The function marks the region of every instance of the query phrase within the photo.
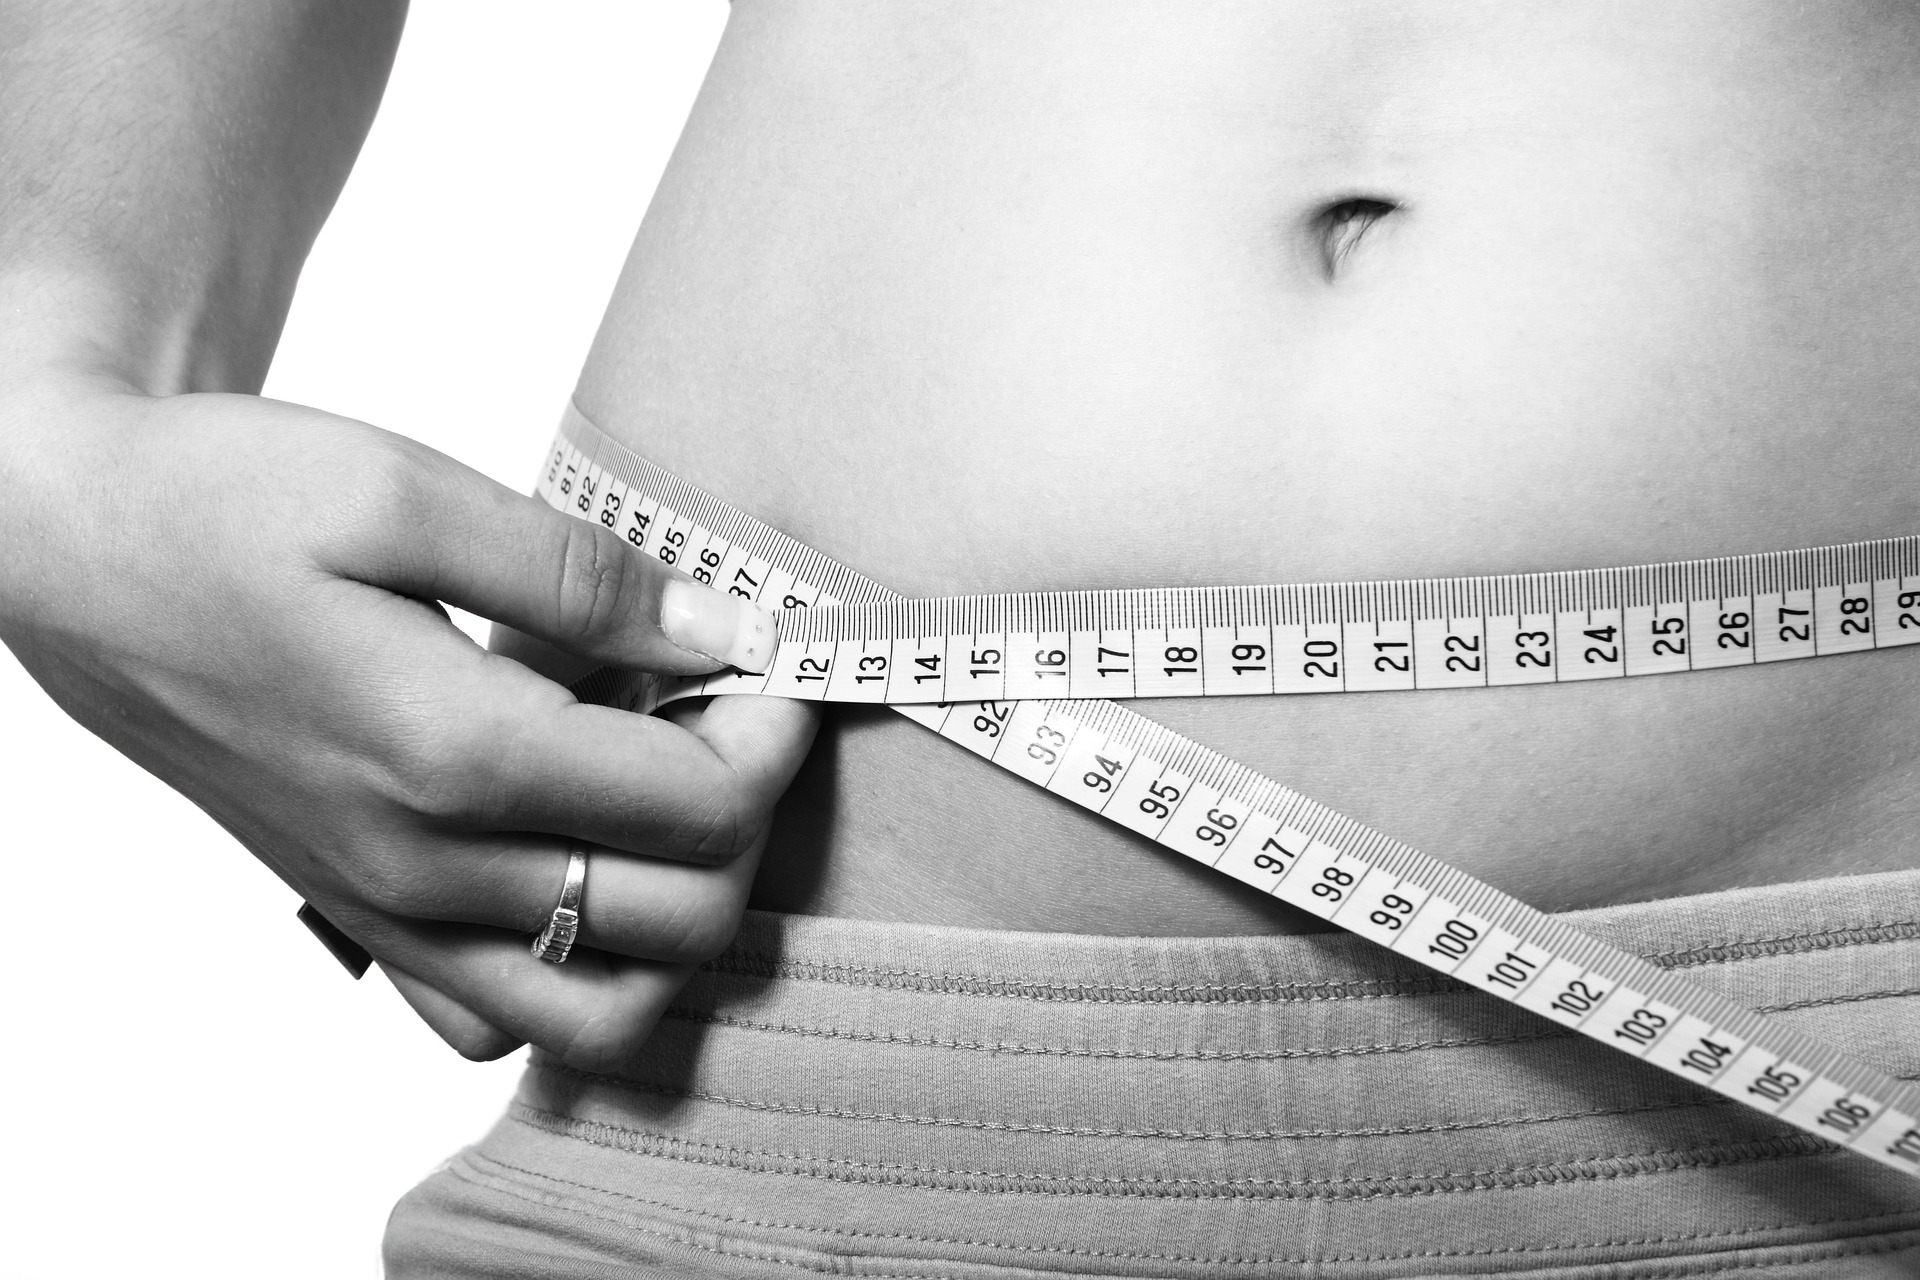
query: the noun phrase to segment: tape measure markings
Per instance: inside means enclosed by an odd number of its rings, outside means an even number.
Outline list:
[[[1582,681],[1756,664],[1920,643],[1920,538],[1908,537],[1834,547],[1619,569],[1437,580],[956,597],[813,609],[783,620],[782,650],[765,683],[783,697],[896,704],[989,699],[1183,697],[1406,690]]]
[[[1920,1090],[1631,954],[1582,933],[1457,870],[1109,701],[1009,698],[1004,676],[996,698],[946,703],[904,702],[893,709],[1008,771],[1170,848],[1429,967],[1900,1171],[1920,1177]],[[1867,609],[1903,608],[1919,539],[1631,570],[1306,588],[1232,588],[1198,592],[1092,593],[901,603],[893,593],[634,455],[570,409],[536,492],[559,509],[602,523],[641,550],[720,588],[796,610],[851,604],[877,607],[783,618],[793,637],[826,636],[783,649],[770,678],[728,674],[680,682],[604,670],[576,686],[580,696],[642,711],[695,692],[778,692],[779,674],[815,676],[822,694],[858,683],[859,657],[895,658],[889,619],[1003,623],[979,634],[1021,638],[1123,628],[1042,628],[1043,621],[1100,621],[1116,597],[1139,597],[1164,632],[1289,625],[1354,628],[1470,616],[1487,621],[1575,611],[1537,607],[1552,602],[1624,610],[1659,608],[1658,595],[1701,579],[1749,585],[1740,598],[1770,598],[1762,583],[1836,625],[1808,630],[1806,656],[1825,651],[1815,632],[1857,649],[1873,646],[1872,614],[1839,607],[1854,583],[1872,583]],[[1863,644],[1837,621],[1863,616],[1870,624]],[[1512,600],[1512,615],[1485,611]],[[1420,600],[1445,609],[1422,615]]]

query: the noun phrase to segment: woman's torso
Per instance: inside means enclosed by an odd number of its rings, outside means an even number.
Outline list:
[[[1920,417],[1920,15],[1896,5],[1080,4],[741,3],[639,238],[582,379],[579,406],[616,439],[905,594],[1451,575],[1633,563],[1920,532],[1910,437]],[[1677,679],[1424,695],[1136,703],[1144,713],[1549,910],[1908,865],[1920,668],[1905,655],[1867,655]],[[1285,909],[1003,775],[887,711],[837,712],[783,807],[755,898],[768,909],[1020,929],[1205,934],[1293,927]]]

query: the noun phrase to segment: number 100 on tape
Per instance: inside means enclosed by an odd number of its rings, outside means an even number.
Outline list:
[[[1920,540],[1907,538],[1812,550],[1616,570],[1417,582],[1001,596],[909,601],[634,455],[570,412],[537,492],[546,500],[711,585],[782,610],[782,644],[767,675],[723,674],[672,683],[606,670],[574,686],[579,695],[644,712],[673,697],[732,692],[890,704],[897,712],[1031,783],[1407,958],[1907,1174],[1920,1176],[1920,1089],[1667,970],[1582,932],[1122,706],[1114,698],[1461,688],[1615,678],[1848,653],[1920,641]]]

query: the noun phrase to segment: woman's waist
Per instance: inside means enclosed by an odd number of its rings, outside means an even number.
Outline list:
[[[1628,681],[1459,691],[1136,702],[1135,708],[1211,748],[1544,909],[1577,909],[1677,894],[1914,865],[1906,833],[1920,816],[1910,726],[1920,713],[1920,665],[1904,650]],[[856,569],[907,593],[1246,581],[1252,567],[1328,562],[1335,570],[1293,577],[1398,576],[1592,566],[1901,533],[1909,489],[1889,466],[1845,496],[1801,485],[1774,507],[1744,501],[1738,468],[1694,486],[1686,472],[1648,471],[1640,490],[1685,490],[1729,519],[1609,521],[1591,472],[1561,463],[1569,503],[1560,521],[1489,518],[1532,499],[1505,476],[1477,476],[1478,518],[1453,522],[1438,510],[1398,510],[1365,487],[1366,472],[1331,471],[1323,488],[1352,494],[1306,556],[1273,512],[1176,483],[1154,504],[1157,446],[1141,449],[1133,493],[1113,502],[1067,453],[1006,451],[999,485],[990,466],[945,467],[940,460],[978,440],[964,431],[899,424],[891,462],[868,455],[858,434],[835,451],[794,460],[786,433],[724,415],[699,432],[685,382],[646,390],[606,385],[583,405],[606,433]],[[891,712],[836,711],[782,805],[756,889],[756,906],[837,916],[1117,934],[1203,934],[1316,929],[1314,921],[1001,772]],[[850,391],[793,412],[859,401]],[[1234,485],[1272,461],[1251,455]],[[1885,438],[1884,425],[1855,424],[1855,432]],[[1555,553],[1528,553],[1531,532]],[[1158,560],[1133,552],[1158,541]]]
[[[1544,910],[1567,910],[1917,865],[1909,836],[1920,805],[1907,726],[1920,711],[1920,670],[1899,651],[1766,667],[1584,685],[1436,692],[1133,702],[1133,709]],[[1123,935],[1196,935],[1320,930],[1318,921],[1032,786],[884,709],[835,709],[810,758],[782,804],[755,890],[756,906],[830,916]]]
[[[697,380],[685,370],[653,387],[589,376],[580,406],[608,435],[854,569],[906,594],[1438,575],[1588,567],[1810,545],[1913,531],[1920,520],[1885,414],[1857,418],[1820,436],[1835,454],[1881,456],[1873,475],[1834,468],[1795,484],[1760,445],[1721,458],[1695,438],[1649,466],[1634,449],[1653,427],[1592,442],[1567,421],[1540,426],[1525,476],[1498,462],[1466,471],[1422,501],[1390,454],[1401,425],[1324,434],[1353,458],[1303,465],[1285,443],[1238,445],[1240,459],[1206,484],[1177,435],[1136,424],[1126,466],[1111,449],[1088,461],[1102,434],[1082,416],[1021,446],[1002,420],[971,430],[938,398],[882,431],[861,388],[798,383],[785,409],[803,429],[719,409],[702,425]],[[1639,680],[1481,690],[1143,702],[1136,707],[1211,748],[1544,909],[1568,909],[1913,864],[1905,833],[1920,816],[1910,726],[1920,714],[1920,662],[1901,650]],[[759,906],[832,915],[1088,932],[1190,934],[1313,928],[1312,921],[1010,777],[886,711],[835,713],[782,806],[758,885]],[[829,427],[836,411],[866,422],[837,440]]]

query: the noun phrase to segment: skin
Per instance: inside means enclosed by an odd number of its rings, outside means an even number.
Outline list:
[[[1904,4],[1213,4],[1091,3],[914,5],[738,1],[713,70],[641,232],[579,386],[581,409],[637,451],[907,595],[1474,574],[1611,565],[1778,549],[1913,532],[1920,337],[1920,15]],[[1920,664],[1895,653],[1583,687],[1134,704],[1172,727],[1549,910],[1911,865]],[[1308,926],[1266,899],[1045,795],[884,711],[836,711],[781,812],[754,902],[781,910],[1025,929],[1199,935]]]
[[[688,673],[718,669],[740,621],[736,604],[429,449],[370,425],[257,396],[303,257],[340,187],[379,99],[405,8],[382,0],[185,0],[80,6],[12,0],[0,7],[0,540],[0,636],[64,710],[207,810],[251,852],[369,950],[419,1014],[464,1055],[493,1058],[528,1040],[590,1070],[614,1066],[636,1048],[693,963],[723,948],[736,926],[776,803],[812,739],[813,713],[777,700],[733,698],[657,720],[582,705],[541,672],[564,660]],[[526,944],[551,913],[572,843],[593,850],[581,945],[564,967],[534,960]],[[510,624],[509,656],[481,650],[448,622],[441,600]]]
[[[1498,572],[1708,555],[1909,532],[1920,260],[1906,175],[1918,171],[1912,13],[1886,5],[1382,6],[1078,4],[741,3],[582,376],[579,404],[619,439],[786,530],[909,593]],[[711,670],[661,632],[663,575],[449,461],[371,426],[255,397],[303,257],[374,112],[402,13],[384,0],[54,4],[0,5],[0,546],[0,636],[70,713],[187,794],[365,945],[432,1026],[471,1057],[531,1040],[586,1068],[613,1066],[639,1042],[691,963],[725,943],[747,898],[775,909],[1016,928],[1205,934],[1303,927],[1283,910],[1044,797],[882,713],[839,713],[776,816],[815,727],[804,707],[736,698],[653,721],[579,706],[548,675],[572,661]],[[1154,705],[1152,715],[1548,908],[1911,864],[1915,666],[1884,655],[1666,681],[1444,695]],[[574,838],[596,843],[584,953],[559,970],[526,955]],[[444,599],[506,623],[493,656],[466,643],[432,605]]]

